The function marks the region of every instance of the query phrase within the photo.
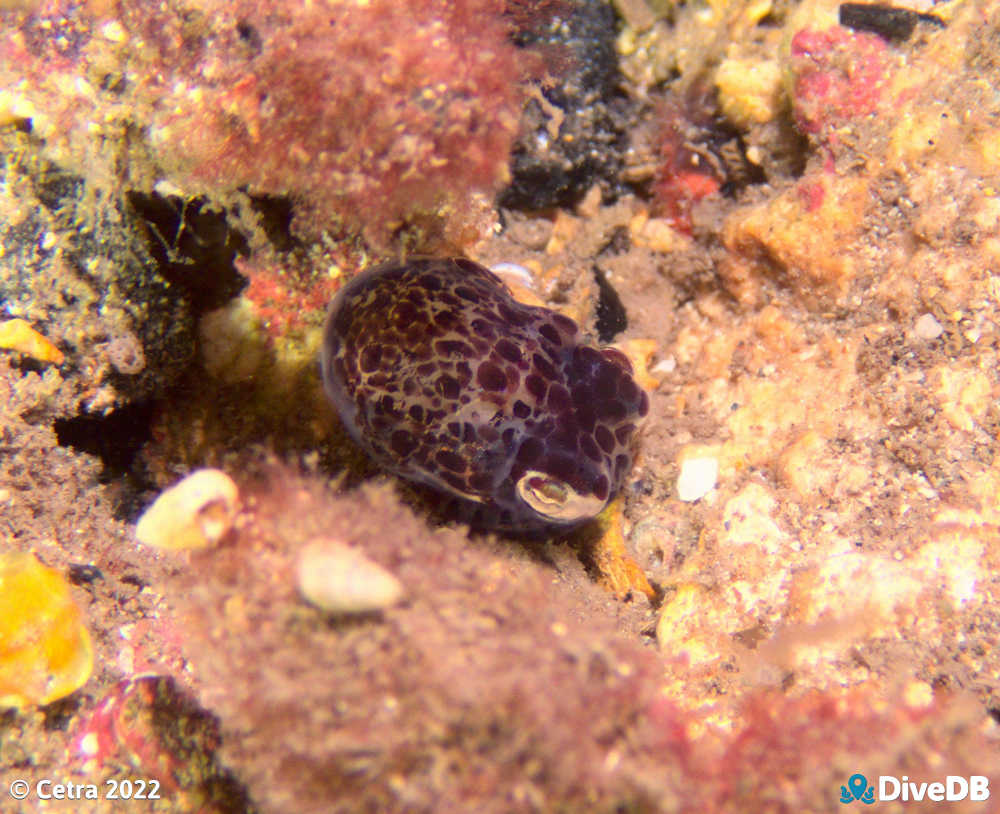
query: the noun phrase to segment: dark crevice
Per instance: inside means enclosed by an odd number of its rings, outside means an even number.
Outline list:
[[[43,729],[48,732],[61,731],[66,731],[79,709],[80,703],[79,697],[72,697],[63,698],[47,705],[43,709]]]
[[[80,586],[90,585],[96,581],[104,579],[103,572],[97,567],[91,564],[81,563],[71,563],[67,569],[67,575],[71,583]]]
[[[130,473],[135,458],[143,444],[151,438],[151,423],[154,410],[152,402],[141,402],[125,406],[105,416],[82,415],[72,418],[55,420],[54,427],[58,443],[62,446],[99,457],[103,467],[100,477],[101,482],[107,483]]]
[[[234,267],[235,256],[248,254],[249,248],[245,237],[230,226],[225,212],[211,209],[204,198],[186,199],[132,191],[127,194],[128,202],[146,231],[147,248],[164,278],[188,293],[196,314],[219,307],[240,293],[248,282]]]
[[[616,256],[624,254],[631,250],[632,244],[628,229],[624,226],[619,226],[614,228],[610,236],[605,244],[598,253],[599,256],[609,255],[610,256]]]
[[[626,329],[628,324],[626,310],[618,294],[608,281],[602,271],[595,266],[594,271],[595,280],[598,286],[599,294],[596,310],[596,328],[600,342],[605,343],[613,341],[616,336]]]
[[[58,210],[66,200],[78,200],[84,182],[82,178],[67,171],[47,166],[44,171],[32,178],[32,188],[40,203],[50,210]]]
[[[252,209],[259,219],[260,225],[264,232],[276,251],[281,252],[289,251],[299,246],[301,242],[293,235],[291,226],[294,213],[294,207],[292,202],[288,197],[260,195],[262,196],[250,196]]]

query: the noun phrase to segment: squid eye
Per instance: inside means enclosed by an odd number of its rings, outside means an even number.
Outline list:
[[[552,505],[564,505],[569,496],[569,490],[565,483],[541,477],[532,477],[526,485],[526,490],[541,503]]]
[[[602,500],[591,494],[582,494],[576,491],[565,482],[539,471],[530,470],[516,484],[516,493],[532,510],[545,519],[556,522],[569,523],[580,521],[597,515],[606,506],[606,500]]]

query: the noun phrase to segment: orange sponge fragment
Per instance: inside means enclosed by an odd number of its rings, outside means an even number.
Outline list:
[[[70,585],[59,572],[42,564],[33,554],[16,552],[0,553],[0,708],[47,704],[73,693],[87,681],[93,671],[93,648],[81,611],[72,598]]]

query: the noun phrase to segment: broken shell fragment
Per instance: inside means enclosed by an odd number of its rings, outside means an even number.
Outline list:
[[[318,539],[307,544],[300,553],[296,565],[296,580],[299,590],[305,599],[319,608],[331,613],[348,614],[371,612],[389,607],[397,603],[403,596],[403,586],[395,576],[354,548],[331,539]]]
[[[677,480],[677,497],[684,502],[694,502],[704,497],[716,486],[719,470],[719,463],[717,457],[705,456],[689,457],[682,461],[679,476]]]
[[[54,344],[36,330],[26,320],[15,318],[0,322],[0,348],[17,351],[40,361],[61,364],[64,360],[64,355]]]
[[[239,495],[237,486],[226,473],[215,469],[205,469],[196,471],[162,493],[140,518],[136,528],[136,537],[140,543],[162,549],[177,550],[209,547],[219,542],[232,527],[238,508]]]

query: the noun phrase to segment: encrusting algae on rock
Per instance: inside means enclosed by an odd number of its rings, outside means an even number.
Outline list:
[[[93,647],[81,611],[72,598],[69,584],[58,571],[43,565],[32,553],[8,552],[0,555],[0,708],[48,704],[70,694],[87,682],[93,670]]]

